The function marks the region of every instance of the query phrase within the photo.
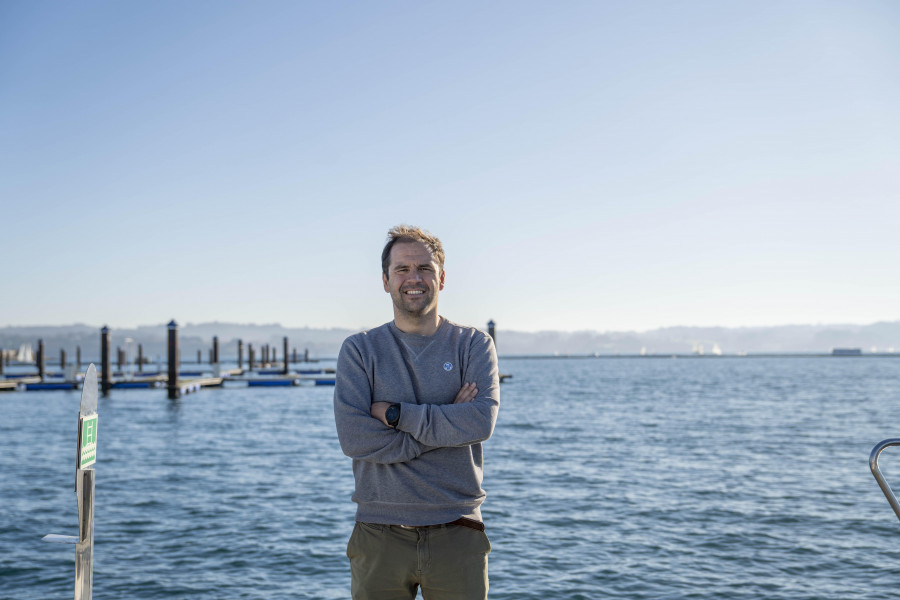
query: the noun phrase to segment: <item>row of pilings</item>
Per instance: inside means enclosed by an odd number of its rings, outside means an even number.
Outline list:
[[[270,365],[278,362],[278,355],[276,347],[264,343],[259,347],[257,355],[253,345],[248,344],[251,371],[255,365]],[[65,348],[61,348],[59,352],[59,367],[64,370],[70,365],[74,367],[76,372],[80,372],[83,366],[81,345],[76,346],[75,360],[69,363],[69,356]],[[43,338],[37,341],[37,348],[32,361],[38,371],[37,375],[43,379],[46,375],[46,355]],[[137,344],[137,356],[132,363],[136,366],[138,374],[143,373],[144,366],[150,363],[150,359],[144,355],[142,344]],[[13,364],[14,350],[2,350],[0,357],[0,376],[5,375],[5,368]],[[123,371],[130,362],[127,351],[121,347],[116,347],[116,362],[118,371]],[[213,344],[208,353],[208,364],[219,364],[218,337],[213,337]],[[309,362],[309,350],[305,349],[302,354],[298,354],[297,348],[292,348],[290,355],[290,363]],[[243,369],[243,340],[237,340],[238,348],[238,367]],[[197,364],[202,364],[202,350],[197,350]]]
[[[168,398],[173,399],[180,397],[181,389],[179,383],[180,352],[178,337],[178,325],[174,319],[167,324],[167,340],[167,382]],[[261,365],[269,365],[277,362],[277,354],[274,348],[265,343],[261,349]],[[289,342],[286,335],[283,339],[282,357],[284,357],[281,370],[283,375],[288,375],[290,366],[289,355]],[[214,335],[212,346],[210,350],[210,364],[219,365],[219,342],[218,337]],[[244,345],[242,340],[237,340],[237,368],[243,371],[244,359],[243,353]],[[256,356],[253,344],[248,344],[248,370],[252,372],[256,365]],[[100,383],[105,396],[108,392],[107,383]],[[298,361],[297,349],[293,349],[293,363]],[[309,362],[309,352],[307,348],[304,352],[304,361]],[[201,355],[198,350],[198,363]]]
[[[282,361],[278,363],[278,353],[275,347],[264,343],[258,348],[259,354],[253,344],[247,344],[247,368],[251,372],[258,367],[263,368],[277,367],[284,376],[289,374],[290,363],[309,362],[309,350],[305,349],[299,356],[296,348],[289,354],[288,337],[282,337]],[[178,397],[179,385],[180,352],[178,342],[178,325],[173,319],[168,325],[168,340],[167,345],[169,398]],[[112,367],[111,330],[107,325],[100,330],[100,362],[99,369],[101,390],[104,396],[108,395],[113,386],[114,373]],[[80,344],[76,349],[75,363],[70,365],[65,349],[60,349],[60,365],[65,374],[66,379],[75,382],[77,375],[82,370],[82,352]],[[37,369],[37,376],[43,383],[47,378],[45,345],[43,339],[37,341],[37,351],[34,355],[34,363]],[[220,361],[218,336],[214,336],[209,353],[209,361],[216,372]],[[128,361],[127,354],[122,348],[116,348],[118,371],[122,374]],[[244,341],[239,339],[237,343],[237,369],[244,371]],[[11,364],[12,352],[3,351],[0,355],[0,380],[4,375],[4,367]],[[138,344],[136,362],[138,375],[142,375],[145,362],[142,345]],[[202,354],[198,350],[198,364]]]
[[[39,339],[37,345],[37,350],[34,354],[34,363],[38,370],[38,374],[42,380],[46,374],[46,354],[43,339]],[[0,376],[5,375],[5,368],[12,364],[15,351],[11,350],[0,350]],[[81,371],[82,361],[81,346],[76,346],[76,356],[74,364],[76,370]],[[69,365],[67,353],[65,349],[60,349],[60,357],[59,362],[62,369],[65,369]]]

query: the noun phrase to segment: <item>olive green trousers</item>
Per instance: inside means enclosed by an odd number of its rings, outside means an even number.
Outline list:
[[[490,543],[485,533],[464,526],[452,525],[410,529],[392,525],[373,524],[357,522],[348,544],[347,553],[351,566],[351,591],[353,600],[413,600],[421,586],[423,600],[483,600],[487,598],[488,586],[488,555],[491,549]]]

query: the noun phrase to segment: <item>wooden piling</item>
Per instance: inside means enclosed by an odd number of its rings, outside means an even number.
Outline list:
[[[110,329],[105,325],[101,330],[101,367],[102,371],[101,378],[101,390],[103,396],[108,396],[109,392],[112,387],[111,378],[110,339]]]
[[[80,345],[76,347],[76,372],[80,372],[82,363],[81,352],[81,350]]]
[[[489,320],[488,325],[488,332],[494,343],[496,346],[495,327],[495,323],[493,320]]]
[[[60,348],[60,367],[64,372],[67,365],[67,357],[65,349]]]
[[[238,346],[237,357],[238,369],[243,369],[243,343],[240,339],[237,342]]]
[[[212,357],[212,364],[219,364],[220,360],[219,359],[219,341],[217,336],[213,336]]]
[[[174,319],[168,325],[168,381],[167,386],[169,399],[173,400],[179,397],[180,390],[178,384],[179,359],[178,344],[178,326]],[[198,360],[199,358],[199,350],[198,352]]]
[[[138,344],[138,359],[137,357],[138,365],[138,372],[142,374],[143,372],[143,365],[144,361],[142,348],[142,344]]]
[[[291,362],[296,364],[298,361],[298,356],[296,347],[292,349],[292,360]]]
[[[284,336],[283,339],[283,353],[284,365],[282,371],[283,375],[287,375],[289,371],[288,352],[288,345],[289,347],[288,337]]]
[[[36,360],[38,370],[38,374],[42,381],[45,377],[45,364],[44,343],[42,339],[38,339],[38,348]]]
[[[198,365],[202,364],[202,352],[199,348],[197,351],[197,363]]]
[[[252,372],[254,368],[254,349],[252,344],[248,344],[249,369]]]
[[[121,347],[117,347],[117,368],[120,373],[124,373],[124,366],[126,361],[125,358],[125,352]]]
[[[308,363],[309,361],[309,350],[307,347],[304,352],[304,362]]]
[[[2,349],[0,349],[0,375],[1,377],[4,373],[4,367],[6,360],[6,351]]]

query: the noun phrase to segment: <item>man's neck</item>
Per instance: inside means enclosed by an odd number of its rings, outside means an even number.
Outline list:
[[[395,313],[394,324],[401,332],[418,335],[429,336],[435,333],[441,325],[442,319],[438,314],[431,315],[427,315],[420,317],[410,317],[406,315],[399,315]]]

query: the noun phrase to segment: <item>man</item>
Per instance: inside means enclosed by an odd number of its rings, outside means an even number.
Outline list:
[[[499,407],[499,381],[496,354],[492,339],[482,331],[450,322],[438,314],[438,297],[445,284],[444,254],[440,240],[416,227],[398,226],[391,229],[382,254],[382,284],[393,300],[393,321],[345,339],[338,358],[334,404],[337,433],[343,452],[352,458],[356,487],[352,500],[357,503],[356,523],[346,551],[351,563],[351,596],[358,600],[414,599],[420,586],[425,600],[475,600],[488,597],[487,556],[491,548],[481,518],[483,457],[481,443],[492,435]]]

